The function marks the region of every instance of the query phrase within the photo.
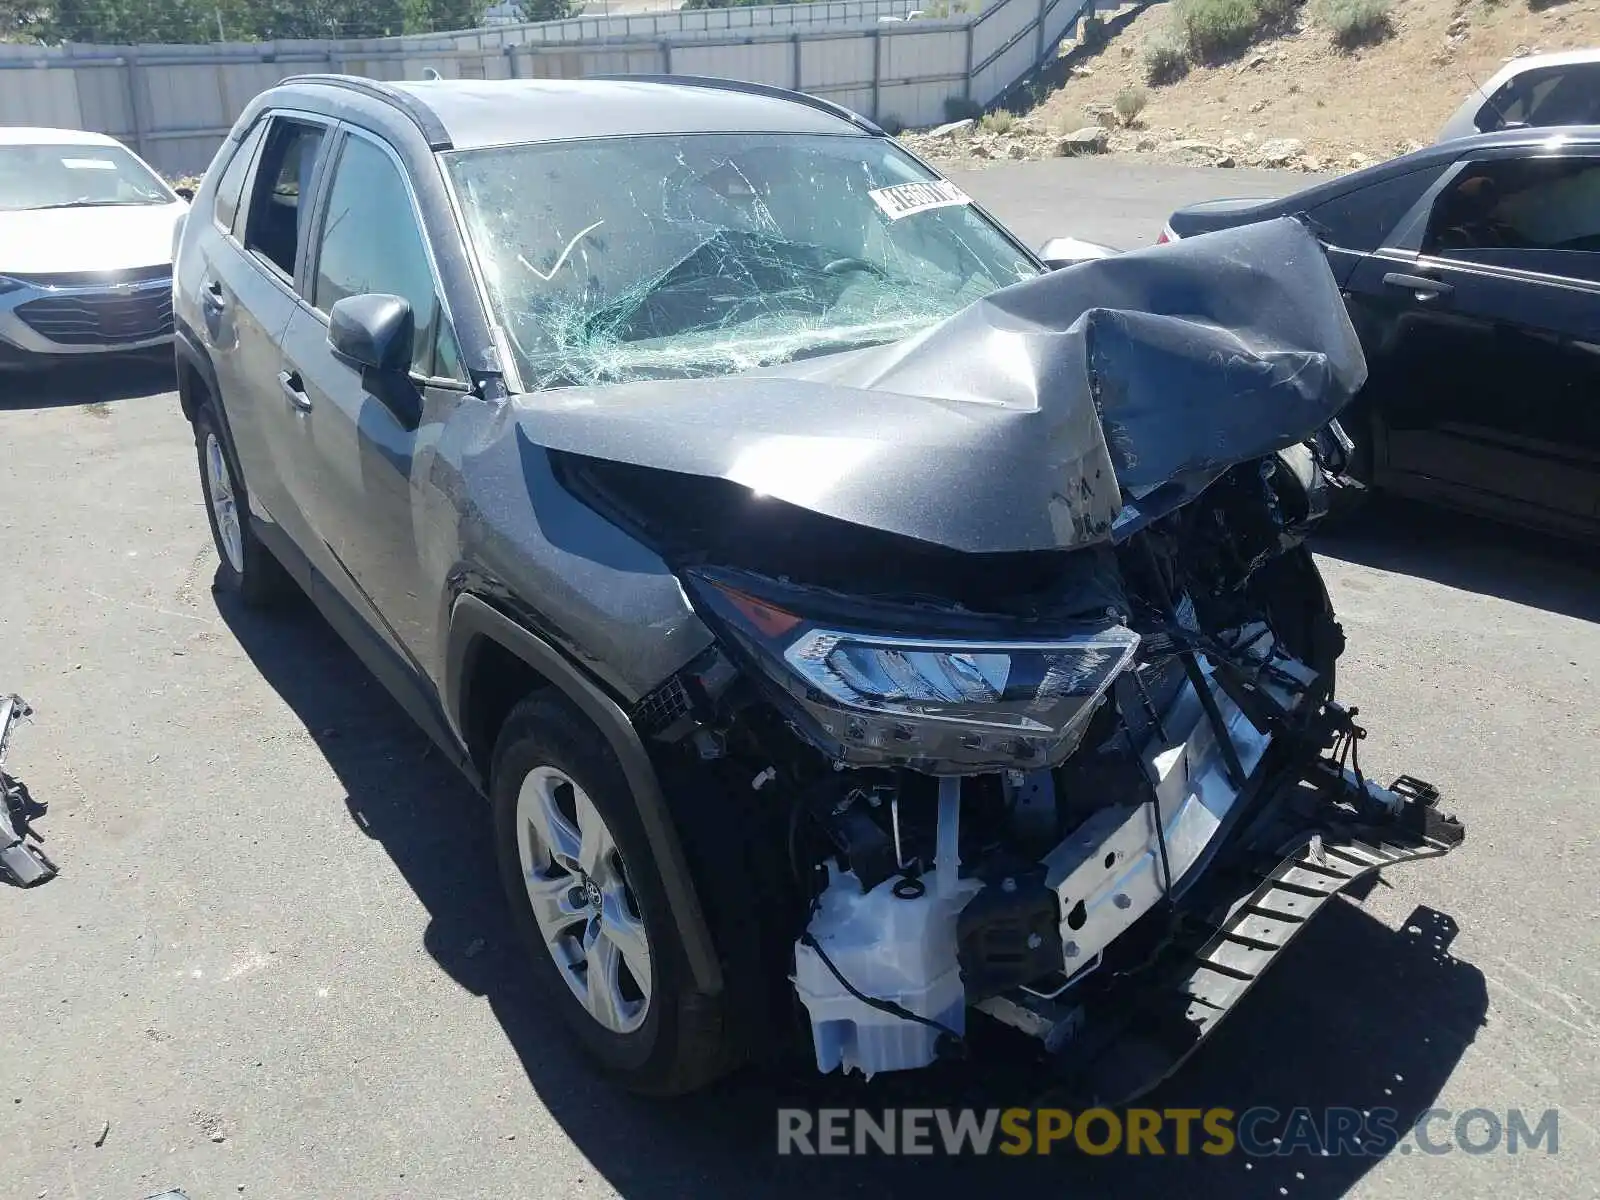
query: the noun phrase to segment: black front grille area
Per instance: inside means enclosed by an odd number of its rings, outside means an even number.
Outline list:
[[[50,288],[109,287],[120,284],[172,279],[171,263],[161,263],[149,266],[109,271],[61,272],[47,273],[26,273],[4,272],[7,278],[39,287]]]
[[[28,326],[45,338],[62,345],[114,345],[137,342],[172,334],[173,320],[170,288],[158,288],[124,293],[80,293],[45,297],[22,304],[14,311]]]

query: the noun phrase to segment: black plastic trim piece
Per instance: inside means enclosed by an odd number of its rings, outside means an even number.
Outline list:
[[[414,97],[397,89],[386,86],[381,82],[361,77],[337,74],[303,74],[289,77],[281,81],[279,86],[298,84],[312,84],[341,88],[381,100],[400,111],[415,123],[425,138],[430,150],[437,152],[453,150],[453,142],[446,128],[433,111]]]
[[[671,917],[682,940],[696,989],[706,995],[719,995],[723,989],[722,971],[685,856],[653,763],[638,733],[621,707],[554,647],[477,597],[464,593],[453,606],[445,663],[444,694],[451,721],[459,732],[468,701],[468,682],[463,676],[469,650],[478,637],[488,638],[517,656],[575,704],[609,742],[629,784],[667,897]]]

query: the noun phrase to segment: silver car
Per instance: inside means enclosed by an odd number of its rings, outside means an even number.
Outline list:
[[[47,128],[0,128],[0,367],[27,368],[92,356],[164,348],[172,339],[171,264],[175,232],[189,206],[148,165],[115,139],[99,133]]]

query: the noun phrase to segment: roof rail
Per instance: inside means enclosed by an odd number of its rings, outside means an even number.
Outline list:
[[[431,151],[443,151],[453,149],[453,143],[446,128],[433,111],[410,94],[370,78],[332,73],[313,73],[290,76],[280,81],[280,85],[297,84],[316,84],[344,89],[384,101],[411,119],[423,135]]]
[[[849,109],[825,99],[807,93],[770,85],[718,77],[666,74],[616,74],[586,77],[591,79],[607,81],[629,81],[680,85],[729,91],[792,101],[832,115],[876,136],[886,136],[884,131],[873,122]]]

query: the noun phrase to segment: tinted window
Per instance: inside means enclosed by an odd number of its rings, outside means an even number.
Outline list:
[[[1422,251],[1443,257],[1496,264],[1591,280],[1600,277],[1600,159],[1539,159],[1470,163],[1436,200]]]
[[[249,169],[264,134],[265,123],[259,123],[248,134],[232,156],[218,184],[214,199],[213,214],[216,225],[225,231],[232,231]]]
[[[256,176],[244,243],[292,278],[301,223],[309,211],[311,175],[325,130],[317,126],[279,118],[272,121]]]
[[[1377,182],[1333,199],[1311,210],[1310,215],[1317,224],[1317,234],[1332,246],[1364,252],[1373,250],[1384,244],[1386,238],[1443,170],[1443,164]]]
[[[379,147],[354,135],[347,140],[336,166],[323,225],[312,299],[316,308],[327,313],[341,298],[370,293],[396,294],[411,303],[417,325],[413,367],[419,374],[461,378],[452,338],[444,331],[436,285],[408,189],[394,161]],[[436,357],[435,347],[442,338],[449,343]]]
[[[1600,64],[1581,64],[1572,66],[1530,70],[1519,75],[1502,86],[1479,113],[1476,123],[1480,130],[1487,132],[1509,127],[1589,124],[1600,122]]]

